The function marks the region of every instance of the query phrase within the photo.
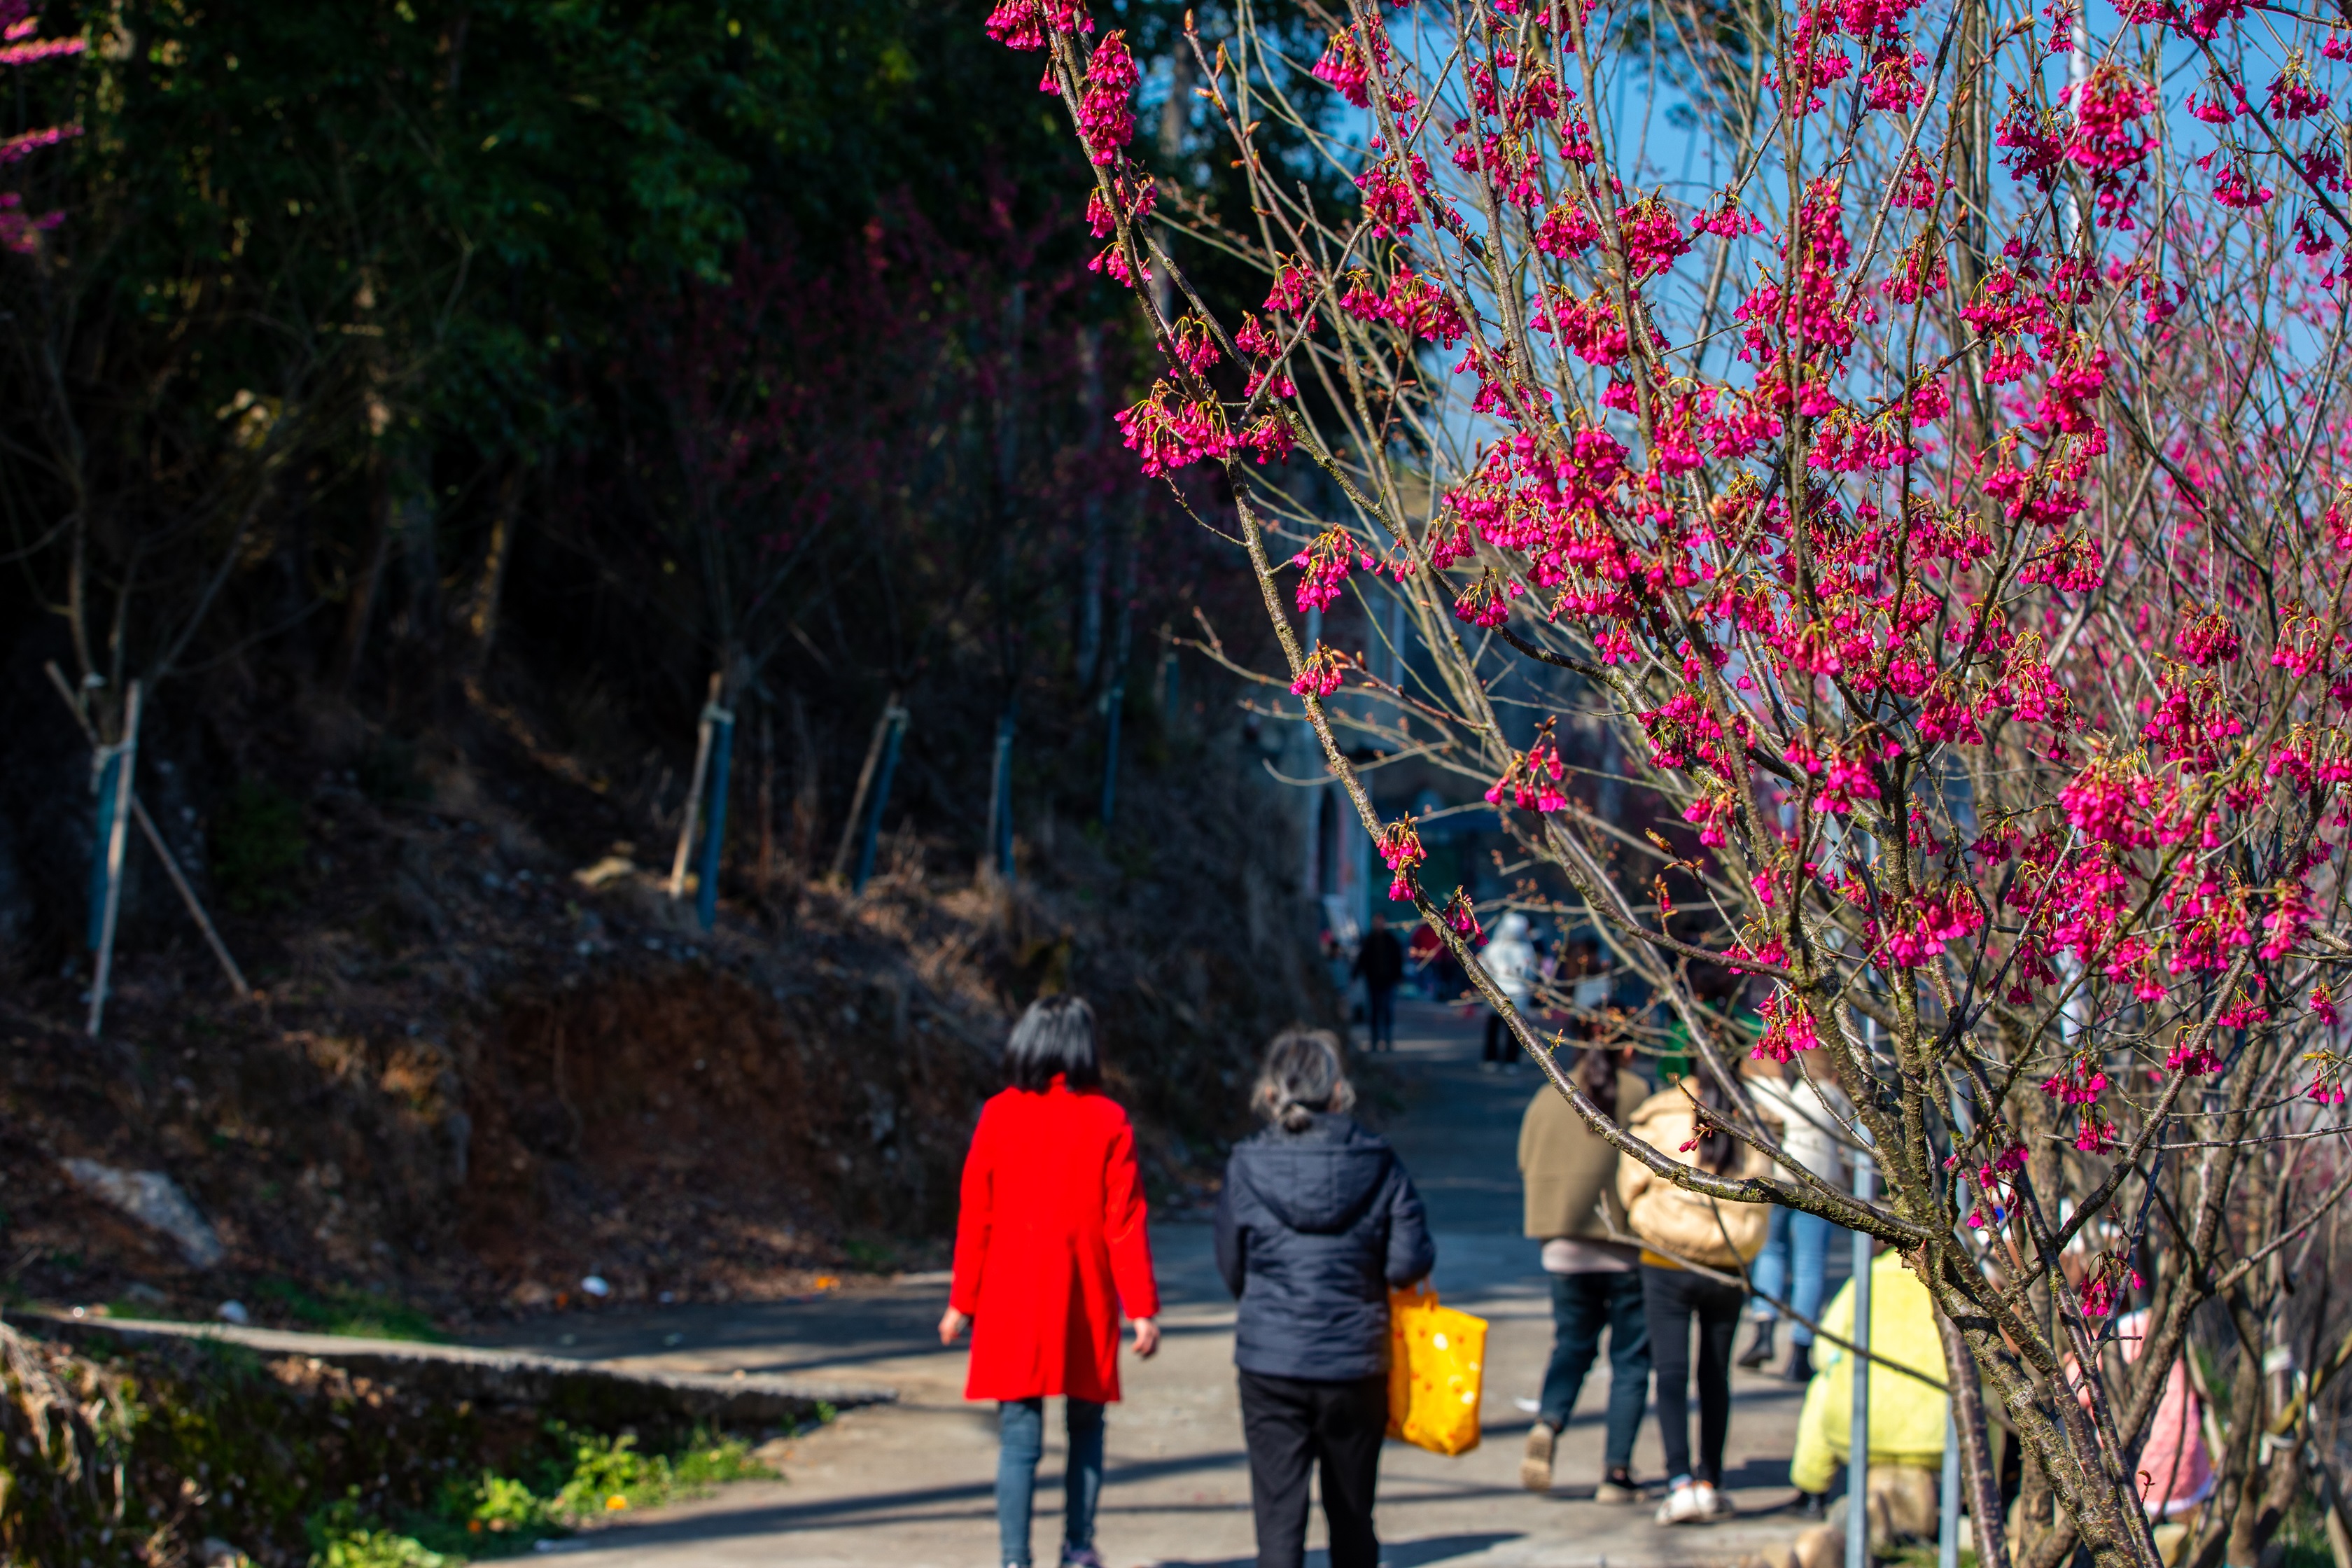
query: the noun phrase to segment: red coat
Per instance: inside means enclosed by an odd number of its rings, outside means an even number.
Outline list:
[[[1071,1091],[1058,1075],[1045,1092],[1005,1089],[984,1104],[963,1172],[950,1303],[974,1320],[966,1398],[1010,1400],[1060,1394],[1105,1403],[1120,1397],[1117,1362],[1122,1306],[1129,1318],[1155,1317],[1160,1310],[1147,1234],[1147,1210],[1124,1109],[1097,1091]]]

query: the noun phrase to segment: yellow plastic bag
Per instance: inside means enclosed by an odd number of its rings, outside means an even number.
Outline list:
[[[1388,1435],[1439,1454],[1455,1456],[1475,1448],[1481,1439],[1480,1412],[1486,1321],[1441,1305],[1436,1293],[1423,1285],[1411,1291],[1391,1292],[1391,1346]]]

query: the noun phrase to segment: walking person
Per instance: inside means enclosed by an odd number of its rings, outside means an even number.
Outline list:
[[[1529,922],[1524,914],[1511,910],[1497,922],[1495,934],[1479,954],[1481,964],[1515,1009],[1525,1009],[1533,994],[1538,957],[1528,937]],[[1500,1013],[1490,1011],[1486,1026],[1481,1070],[1509,1070],[1517,1067],[1518,1051]]]
[[[1339,1042],[1329,1032],[1293,1029],[1272,1041],[1253,1094],[1253,1107],[1269,1124],[1233,1151],[1215,1216],[1215,1253],[1221,1275],[1238,1302],[1234,1349],[1260,1568],[1301,1568],[1312,1474],[1318,1470],[1331,1568],[1376,1568],[1380,1551],[1372,1520],[1380,1453],[1388,1421],[1389,1293],[1425,1277],[1435,1261],[1422,1202],[1394,1151],[1348,1116],[1355,1093],[1343,1073]]]
[[[1630,1227],[1641,1240],[1640,1268],[1654,1367],[1658,1423],[1670,1488],[1656,1514],[1660,1524],[1703,1522],[1728,1516],[1734,1510],[1718,1490],[1729,1418],[1731,1352],[1746,1290],[1738,1274],[1761,1250],[1769,1224],[1769,1205],[1719,1200],[1676,1186],[1629,1154],[1621,1157],[1617,1184]],[[1749,1178],[1770,1174],[1770,1160],[1721,1129],[1732,1113],[1727,1098],[1703,1066],[1696,1075],[1645,1100],[1626,1125],[1626,1131],[1672,1158],[1681,1157],[1710,1173]],[[1688,1417],[1694,1326],[1697,1331],[1696,1377],[1700,1431],[1698,1456],[1692,1455]],[[1710,1112],[1711,1131],[1700,1127],[1699,1110]]]
[[[1133,1321],[1135,1353],[1148,1359],[1158,1348],[1158,1298],[1147,1232],[1147,1211],[1127,1113],[1103,1093],[1093,1013],[1082,998],[1064,994],[1034,1003],[1015,1026],[1004,1053],[1009,1087],[984,1103],[963,1170],[950,1306],[939,1324],[941,1344],[951,1344],[969,1324],[972,1342],[965,1397],[999,1401],[1000,1450],[996,1498],[1002,1563],[1008,1568],[1029,1568],[1034,1473],[1043,1449],[1045,1397],[1063,1395],[1067,1445],[1062,1563],[1066,1568],[1102,1568],[1093,1544],[1094,1514],[1102,1482],[1105,1405],[1119,1398],[1118,1358],[1121,1310]]]
[[[1811,1377],[1812,1321],[1819,1319],[1824,1294],[1829,1239],[1835,1227],[1827,1218],[1772,1205],[1768,1237],[1750,1276],[1756,1293],[1748,1312],[1757,1326],[1754,1339],[1737,1364],[1751,1370],[1762,1367],[1774,1354],[1775,1324],[1781,1314],[1775,1301],[1786,1301],[1791,1311],[1789,1359],[1781,1375],[1790,1383],[1806,1384]],[[1750,1057],[1742,1059],[1741,1074],[1761,1111],[1781,1120],[1781,1149],[1807,1171],[1843,1191],[1849,1185],[1842,1140],[1853,1114],[1851,1102],[1838,1086],[1769,1058]]]
[[[1404,974],[1404,951],[1402,943],[1381,915],[1373,914],[1354,962],[1352,973],[1363,980],[1366,991],[1367,1048],[1394,1050],[1395,996]]]
[[[1523,1115],[1517,1154],[1524,1190],[1524,1233],[1541,1243],[1541,1265],[1550,1282],[1555,1339],[1520,1468],[1521,1482],[1529,1491],[1548,1491],[1552,1484],[1554,1451],[1606,1332],[1611,1363],[1601,1479],[1594,1493],[1598,1502],[1632,1502],[1641,1495],[1631,1472],[1632,1449],[1649,1396],[1651,1354],[1637,1247],[1620,1238],[1631,1235],[1616,1188],[1618,1153],[1548,1081],[1538,1090]],[[1647,1085],[1622,1066],[1616,1052],[1591,1044],[1581,1051],[1572,1070],[1581,1090],[1612,1120],[1643,1100]]]

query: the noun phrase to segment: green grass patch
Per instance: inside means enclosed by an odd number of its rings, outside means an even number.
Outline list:
[[[674,1455],[646,1454],[630,1432],[610,1436],[551,1421],[546,1429],[552,1455],[522,1478],[486,1470],[446,1482],[432,1510],[387,1522],[364,1515],[354,1500],[345,1500],[312,1516],[308,1528],[313,1549],[310,1568],[440,1568],[527,1552],[539,1541],[563,1535],[582,1525],[705,1494],[719,1484],[772,1476],[742,1440],[699,1432]]]
[[[425,1311],[378,1292],[345,1288],[316,1293],[293,1281],[273,1276],[260,1280],[251,1291],[257,1300],[272,1306],[306,1330],[331,1334],[424,1342],[445,1342],[446,1339]]]

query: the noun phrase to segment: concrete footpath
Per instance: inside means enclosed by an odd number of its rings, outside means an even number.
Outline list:
[[[1741,1517],[1709,1527],[1664,1530],[1649,1507],[1594,1503],[1606,1380],[1604,1356],[1561,1443],[1553,1493],[1532,1496],[1517,1484],[1517,1459],[1551,1338],[1547,1289],[1531,1245],[1518,1237],[1516,1125],[1537,1077],[1481,1073],[1475,1026],[1453,1010],[1410,1002],[1401,1007],[1398,1067],[1407,1102],[1388,1128],[1429,1204],[1439,1252],[1434,1281],[1444,1300],[1490,1320],[1482,1447],[1453,1459],[1391,1443],[1384,1455],[1378,1523],[1390,1566],[1722,1564],[1799,1532],[1787,1475],[1801,1389],[1766,1376],[1738,1374],[1726,1480]],[[810,1302],[694,1309],[623,1318],[565,1319],[510,1347],[688,1373],[761,1373],[895,1387],[897,1403],[857,1409],[789,1446],[779,1481],[746,1483],[562,1543],[555,1552],[587,1562],[662,1568],[996,1567],[994,1407],[962,1402],[963,1352],[940,1350],[934,1329],[946,1295],[943,1277],[918,1277]],[[1233,1309],[1214,1274],[1206,1224],[1155,1224],[1152,1237],[1166,1304],[1161,1353],[1124,1366],[1126,1401],[1112,1409],[1097,1544],[1112,1568],[1240,1568],[1255,1561],[1247,1477],[1231,1365]],[[1052,1433],[1038,1487],[1034,1560],[1052,1565],[1060,1538],[1061,1443]],[[1638,1476],[1658,1481],[1662,1464],[1654,1425],[1646,1425],[1634,1458]],[[1309,1537],[1318,1568],[1324,1534],[1318,1516]]]

